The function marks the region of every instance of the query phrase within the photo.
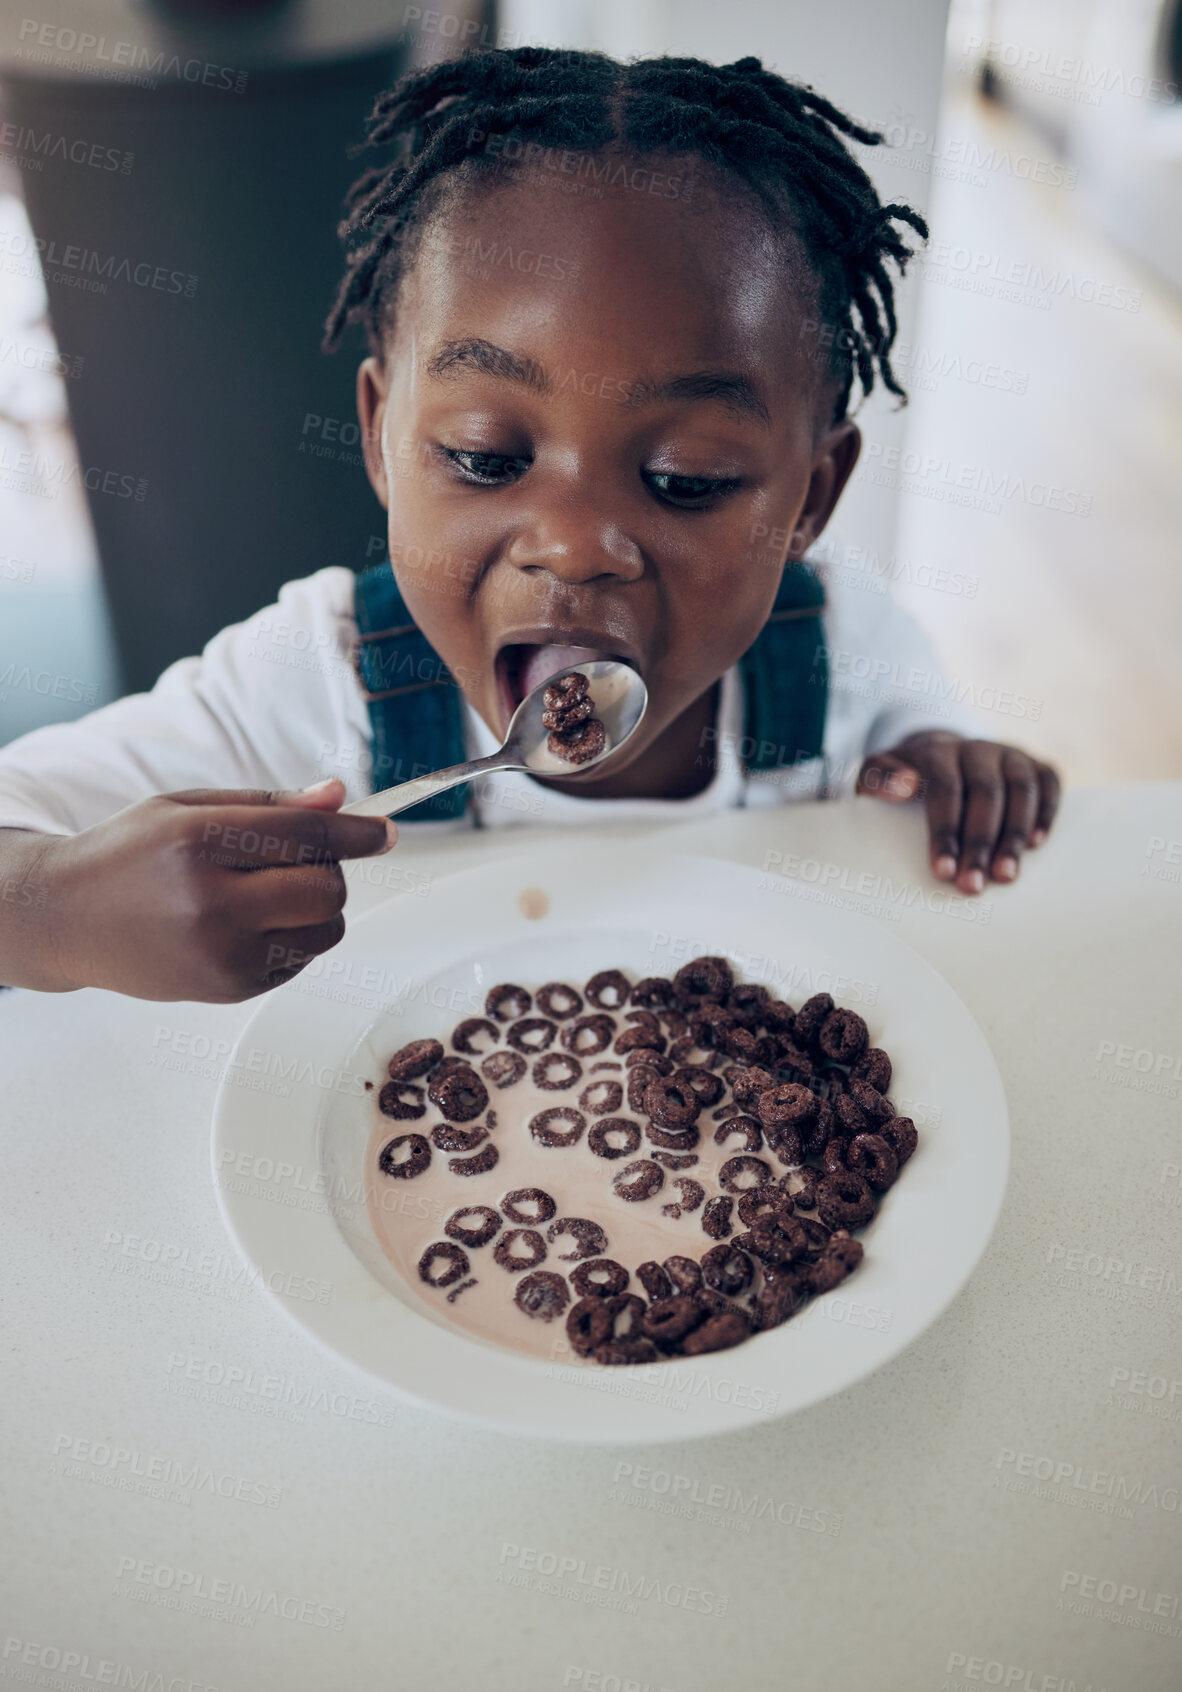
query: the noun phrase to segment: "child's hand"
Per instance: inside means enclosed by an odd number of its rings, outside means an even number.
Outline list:
[[[140,802],[75,837],[53,840],[39,859],[38,872],[49,887],[44,919],[58,986],[99,986],[144,999],[239,1002],[284,982],[343,937],[346,888],[339,860],[384,853],[396,840],[396,829],[384,819],[335,814],[346,796],[343,783],[335,780],[298,793],[199,790],[165,795]]]
[[[1022,849],[1041,845],[1050,828],[1058,805],[1060,786],[1056,770],[1014,747],[940,731],[913,734],[891,750],[873,754],[863,763],[857,790],[899,803],[923,795],[927,810],[932,868],[938,878],[955,881],[960,892],[979,895],[989,874],[995,881],[1010,882],[1017,877]]]

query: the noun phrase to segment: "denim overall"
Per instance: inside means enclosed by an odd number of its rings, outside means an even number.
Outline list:
[[[369,713],[373,737],[372,792],[466,760],[461,691],[409,615],[389,561],[367,568],[356,579],[354,608],[359,632],[355,661]],[[822,619],[825,597],[822,583],[808,563],[786,564],[772,611],[757,639],[740,660],[744,699],[743,745],[752,751],[743,761],[749,770],[785,767],[818,757],[822,748],[828,688],[828,664]],[[399,821],[439,821],[462,816],[470,800],[470,787],[464,784],[404,811]]]

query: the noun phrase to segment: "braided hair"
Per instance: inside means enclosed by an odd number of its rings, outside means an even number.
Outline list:
[[[902,273],[913,252],[896,225],[904,224],[926,239],[927,223],[905,203],[882,204],[871,181],[842,138],[878,145],[885,137],[859,125],[810,87],[788,81],[750,55],[722,67],[689,57],[655,57],[623,64],[597,52],[528,47],[505,50],[474,50],[410,73],[378,98],[369,120],[366,148],[394,145],[393,161],[365,172],[351,188],[339,232],[346,250],[346,272],[325,327],[324,350],[335,350],[347,323],[360,322],[375,353],[381,354],[401,280],[412,264],[417,239],[448,193],[483,168],[504,168],[488,140],[512,137],[527,144],[527,157],[551,148],[584,154],[605,150],[691,155],[743,179],[758,197],[774,227],[794,234],[816,279],[816,308],[828,354],[828,378],[837,385],[836,420],[846,415],[855,378],[866,396],[877,378],[905,404],[890,358],[897,327],[889,261]]]

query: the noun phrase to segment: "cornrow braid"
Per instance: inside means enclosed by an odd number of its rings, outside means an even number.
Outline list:
[[[914,253],[899,224],[926,239],[928,228],[920,214],[902,203],[884,204],[846,142],[879,145],[885,137],[856,123],[810,87],[780,77],[751,55],[718,67],[695,58],[659,57],[620,63],[601,53],[527,47],[507,50],[475,50],[410,73],[379,97],[369,118],[365,148],[393,147],[391,162],[366,171],[351,188],[339,232],[346,251],[346,271],[325,327],[324,350],[335,350],[348,323],[361,323],[375,353],[383,346],[401,279],[413,262],[415,243],[449,185],[495,163],[486,149],[492,136],[584,154],[608,148],[690,155],[741,178],[756,193],[774,227],[787,227],[796,237],[817,279],[817,314],[828,345],[828,377],[837,385],[836,418],[846,415],[855,379],[864,397],[878,380],[903,402],[907,398],[890,364],[897,323],[889,264],[901,274]]]

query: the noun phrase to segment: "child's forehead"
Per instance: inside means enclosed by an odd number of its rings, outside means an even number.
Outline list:
[[[415,320],[417,355],[424,360],[457,335],[498,328],[497,336],[577,346],[617,374],[631,375],[684,363],[745,362],[761,371],[793,361],[793,352],[809,342],[801,323],[815,315],[814,286],[790,232],[775,233],[749,190],[698,176],[692,194],[669,193],[670,168],[650,163],[633,169],[629,182],[592,193],[572,193],[545,182],[507,177],[470,185],[443,205],[425,229],[399,312]]]

